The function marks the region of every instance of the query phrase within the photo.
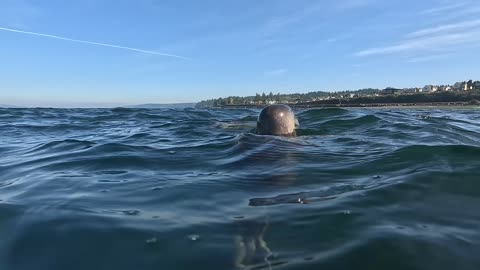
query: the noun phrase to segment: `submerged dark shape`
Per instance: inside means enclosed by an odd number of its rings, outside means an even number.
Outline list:
[[[264,108],[261,112],[258,118],[257,123],[257,127],[256,132],[260,135],[266,135],[289,136],[295,136],[295,131],[296,121],[295,116],[292,110],[289,106],[285,105],[271,105]]]

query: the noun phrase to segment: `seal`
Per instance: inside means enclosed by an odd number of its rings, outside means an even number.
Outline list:
[[[289,106],[285,105],[271,105],[264,108],[260,113],[257,122],[257,126],[256,133],[260,135],[292,136],[295,136],[295,129],[297,122],[294,114],[292,110]]]

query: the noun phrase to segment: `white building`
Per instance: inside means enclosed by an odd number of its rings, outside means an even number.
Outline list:
[[[422,92],[427,93],[435,92],[439,91],[439,87],[437,86],[430,85],[426,85],[422,90]]]

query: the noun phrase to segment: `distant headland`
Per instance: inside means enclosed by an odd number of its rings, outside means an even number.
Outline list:
[[[223,108],[234,107],[260,107],[272,104],[287,104],[294,107],[374,107],[397,106],[451,106],[480,105],[480,81],[469,80],[469,81],[458,82],[452,85],[427,85],[421,88],[398,88],[388,87],[385,89],[378,89],[370,88],[351,91],[344,91],[332,92],[318,91],[305,93],[283,94],[270,92],[269,94],[263,93],[245,97],[232,96],[224,98],[212,99],[200,102],[196,104],[196,108],[206,108],[219,107]]]

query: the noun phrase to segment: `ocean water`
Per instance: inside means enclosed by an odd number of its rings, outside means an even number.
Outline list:
[[[81,109],[0,109],[0,269],[11,270],[117,269],[334,269],[480,269],[480,109],[321,109],[296,111],[300,124],[297,138],[287,138],[252,135],[258,110]]]

